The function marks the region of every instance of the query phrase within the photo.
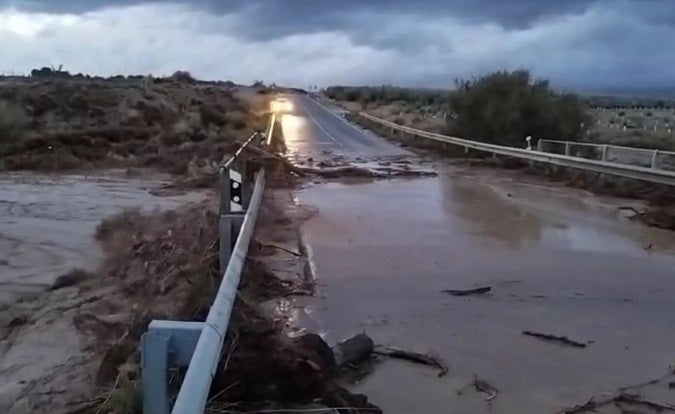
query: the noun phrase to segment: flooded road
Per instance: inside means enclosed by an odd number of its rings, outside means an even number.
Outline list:
[[[190,193],[185,195],[168,197],[158,197],[152,193],[167,183],[160,177],[148,178],[126,178],[118,171],[93,175],[65,175],[53,176],[30,174],[0,174],[0,307],[18,299],[40,294],[60,276],[76,267],[94,271],[104,256],[93,236],[97,226],[104,218],[130,208],[138,208],[149,211],[175,208],[190,201],[199,201],[203,196],[199,193]]]
[[[386,361],[353,390],[365,393],[387,413],[555,413],[566,407],[586,402],[591,396],[663,376],[675,359],[675,233],[644,226],[622,217],[617,207],[628,202],[593,195],[500,170],[443,165],[438,166],[440,177],[345,184],[334,182],[303,189],[294,194],[300,203],[318,208],[319,213],[304,224],[302,233],[313,257],[319,290],[318,298],[296,298],[297,318],[312,331],[320,331],[331,344],[364,330],[378,343],[438,355],[451,367],[448,377],[437,378],[436,371],[398,361]],[[558,335],[589,343],[585,349],[566,347],[523,335],[523,329]],[[489,403],[476,391],[457,393],[473,381],[474,375],[499,389],[499,396]],[[440,291],[444,289],[465,289],[491,285],[492,293],[477,297],[454,297]],[[660,401],[674,403],[675,394],[665,386],[652,390]]]

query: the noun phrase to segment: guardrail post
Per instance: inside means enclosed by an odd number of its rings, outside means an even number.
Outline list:
[[[543,150],[543,143],[542,139],[539,139],[537,142],[537,151],[542,152]]]
[[[169,414],[169,397],[168,393],[169,377],[169,348],[170,336],[159,333],[154,333],[148,332],[141,337],[141,382],[143,397],[143,414]]]
[[[565,155],[569,156],[570,154],[570,144],[571,143],[567,142],[565,144]]]
[[[608,150],[608,145],[603,145],[602,152],[602,156],[601,160],[606,162]]]
[[[184,367],[189,364],[200,335],[204,326],[204,322],[193,322],[154,320],[148,325],[148,331],[141,337],[141,387],[143,398],[143,414],[168,414],[170,406],[169,397],[169,367],[174,366]]]
[[[658,150],[654,150],[651,161],[651,168],[653,169],[657,169],[658,167],[658,158],[659,152]]]

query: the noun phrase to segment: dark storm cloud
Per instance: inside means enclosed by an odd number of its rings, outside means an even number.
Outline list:
[[[581,12],[597,0],[569,0],[559,1],[537,0],[350,0],[177,0],[170,1],[152,0],[0,0],[0,7],[14,7],[25,10],[35,11],[79,13],[109,7],[134,4],[170,2],[188,4],[197,8],[203,8],[218,14],[238,12],[244,9],[255,10],[256,16],[247,16],[265,26],[273,25],[283,32],[292,32],[296,29],[316,28],[329,29],[334,25],[340,27],[347,23],[349,15],[356,12],[367,12],[402,13],[421,16],[448,14],[474,21],[491,21],[508,28],[526,26],[541,18],[574,12]],[[265,32],[266,27],[261,27],[261,32]]]
[[[675,37],[675,0],[238,0],[114,0],[0,0],[0,47],[5,53],[3,64],[10,70],[28,70],[46,56],[58,62],[80,67],[85,62],[88,70],[107,71],[112,65],[122,70],[147,72],[175,70],[177,65],[186,65],[197,73],[212,77],[225,76],[256,77],[287,82],[341,83],[396,83],[419,86],[451,86],[454,79],[500,69],[525,68],[562,86],[572,88],[645,85],[654,86],[672,84],[675,52],[669,45]],[[91,52],[83,41],[97,37],[107,45]],[[91,60],[92,54],[108,59],[107,64]]]

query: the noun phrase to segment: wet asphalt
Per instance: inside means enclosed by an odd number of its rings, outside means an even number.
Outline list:
[[[365,393],[387,413],[554,413],[598,395],[665,375],[675,360],[675,233],[639,225],[622,215],[617,207],[630,201],[598,196],[509,171],[462,166],[438,159],[432,165],[440,175],[428,178],[346,182],[334,181],[305,187],[294,193],[298,202],[318,208],[319,213],[304,224],[302,231],[314,263],[319,292],[317,298],[295,298],[295,324],[320,333],[331,343],[365,330],[379,343],[440,356],[450,368],[450,375],[439,379],[433,369],[387,360],[352,390]],[[290,155],[298,159],[339,154],[347,158],[397,156],[408,152],[349,124],[327,108],[306,97],[297,97],[295,111],[283,124]],[[569,347],[522,335],[524,330],[564,336],[588,344],[585,348]],[[660,402],[675,403],[675,393],[663,382],[638,391]],[[492,384],[500,393],[491,402],[468,385],[477,377]],[[445,289],[467,289],[491,285],[491,293],[476,297],[453,297],[441,291]],[[620,412],[613,405],[601,412]]]

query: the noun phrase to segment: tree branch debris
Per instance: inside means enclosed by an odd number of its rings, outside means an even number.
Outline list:
[[[386,357],[404,360],[415,363],[421,364],[438,368],[440,371],[438,375],[440,377],[447,375],[448,369],[442,360],[425,354],[417,353],[394,348],[386,347],[375,349],[373,353],[377,355],[387,356]]]
[[[565,345],[581,348],[584,348],[588,345],[585,343],[570,339],[565,336],[559,336],[547,334],[531,331],[522,331],[522,334],[529,336],[535,337],[541,339],[556,342]]]
[[[481,287],[473,289],[463,290],[454,290],[450,289],[442,290],[443,293],[447,293],[453,296],[461,296],[480,295],[485,294],[491,291],[492,287],[488,286],[486,287]]]

